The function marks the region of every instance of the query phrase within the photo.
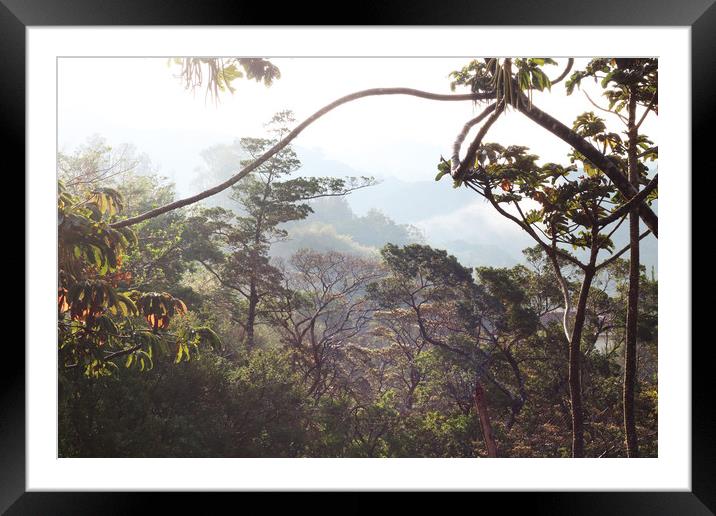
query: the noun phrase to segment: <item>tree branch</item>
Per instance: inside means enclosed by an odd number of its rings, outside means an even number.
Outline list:
[[[600,110],[618,116],[626,125],[627,121],[627,118],[617,112],[600,106],[593,101],[586,91],[582,91],[590,103],[595,107]]]
[[[622,249],[617,253],[611,257],[595,267],[598,269],[600,269],[605,267],[616,261],[620,256],[630,249],[630,244]],[[648,230],[639,235],[639,240],[641,240],[652,232]]]
[[[494,112],[485,122],[468,148],[465,158],[462,162],[454,163],[452,164],[453,168],[452,174],[453,178],[458,178],[462,176],[471,163],[474,163],[477,152],[487,132],[494,123],[499,117],[503,110],[506,102],[502,99],[494,108]]]
[[[226,281],[209,265],[203,260],[197,259],[197,261],[203,265],[207,271],[208,271],[218,280],[220,284],[226,287],[238,291],[242,295],[247,298],[249,297],[247,293],[242,290],[239,286],[233,284]]]
[[[617,220],[629,212],[636,205],[642,202],[658,185],[658,174],[656,174],[646,186],[646,187],[620,207],[609,215],[598,221],[599,226],[603,227]]]
[[[460,160],[459,155],[463,142],[471,128],[482,121],[485,118],[493,111],[495,110],[496,102],[486,107],[481,114],[465,123],[462,130],[456,138],[453,144],[453,150],[451,159],[453,171],[460,165]]]
[[[658,152],[658,146],[655,146],[648,149],[637,155],[637,158],[640,158],[645,156],[653,152]]]
[[[636,124],[635,126],[635,130],[638,130],[645,120],[647,116],[652,109],[653,108],[656,97],[656,90],[652,95],[650,102],[646,108],[645,112],[643,114],[640,119]]]
[[[460,94],[437,94],[409,88],[396,87],[398,88],[376,88],[359,91],[342,97],[318,110],[295,128],[283,139],[251,163],[246,166],[230,178],[216,186],[194,195],[148,211],[140,215],[117,222],[110,226],[117,228],[130,226],[173,210],[192,204],[221,192],[234,184],[267,161],[284,148],[306,128],[321,117],[339,106],[364,97],[391,95],[405,95],[432,100],[445,101],[473,101],[491,98],[491,94],[482,93]]]
[[[133,347],[111,353],[107,355],[103,358],[105,361],[134,352],[142,348],[143,346],[142,344],[138,344]]]
[[[552,86],[562,81],[568,74],[571,70],[573,66],[574,62],[574,58],[569,58],[566,66],[563,72],[555,79],[550,82]]]
[[[550,115],[533,105],[528,106],[524,94],[525,102],[520,103],[517,109],[530,119],[567,143],[587,158],[607,176],[614,184],[623,196],[630,199],[639,193],[631,184],[628,179],[609,158],[605,156],[592,145],[574,131]],[[658,238],[658,217],[643,201],[639,207],[639,214],[641,218],[654,235]]]
[[[481,192],[470,183],[465,183],[472,189],[487,199],[500,214],[516,223],[522,228],[548,253],[552,252],[553,248],[541,239],[536,233],[530,225],[523,222],[502,208],[494,199],[491,194],[486,191],[485,193]],[[571,262],[579,268],[584,269],[585,265],[580,262],[579,260],[560,249],[555,247],[554,252],[559,256],[566,260]]]

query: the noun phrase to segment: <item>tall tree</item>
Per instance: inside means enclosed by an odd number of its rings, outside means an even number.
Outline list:
[[[580,457],[584,455],[584,423],[580,371],[580,349],[590,287],[597,272],[627,251],[629,245],[598,264],[598,255],[601,250],[613,251],[614,245],[610,238],[618,226],[601,233],[605,227],[626,215],[614,184],[594,166],[589,159],[575,151],[570,158],[581,165],[585,174],[576,178],[577,166],[571,165],[566,167],[551,163],[537,165],[538,156],[528,153],[526,147],[514,145],[506,148],[498,144],[480,142],[475,163],[463,174],[453,179],[456,186],[465,185],[483,197],[503,216],[514,222],[535,240],[551,261],[556,279],[561,287],[564,301],[563,326],[569,349],[569,381],[572,410],[573,456]],[[623,162],[625,150],[618,135],[607,132],[603,121],[590,112],[576,118],[574,129],[582,138],[603,144],[613,162]],[[564,264],[578,267],[583,276],[572,321],[573,295],[562,271]],[[583,262],[562,248],[567,245],[588,251],[588,259]],[[449,162],[440,162],[438,179],[458,170]],[[527,209],[536,204],[540,209]]]
[[[640,127],[651,112],[658,113],[658,63],[656,59],[617,58],[611,59],[592,59],[583,71],[576,72],[567,83],[570,92],[587,77],[599,78],[604,89],[603,95],[608,101],[608,107],[601,109],[614,115],[626,125],[627,177],[632,187],[637,191],[648,182],[647,176],[648,170],[643,161],[656,159],[658,149],[651,147],[644,148],[644,142],[649,143],[644,136],[639,134]],[[626,343],[624,355],[623,410],[627,455],[631,457],[638,457],[638,442],[634,410],[634,396],[637,379],[637,336],[640,269],[639,246],[639,208],[635,205],[629,212],[630,261],[626,329]],[[637,113],[639,105],[643,110],[641,114]],[[626,117],[621,114],[626,109]]]
[[[192,219],[185,236],[192,250],[190,255],[197,260],[223,285],[238,295],[243,305],[243,314],[233,317],[244,328],[246,344],[249,349],[255,348],[255,328],[261,303],[268,296],[277,294],[281,287],[281,273],[271,262],[269,252],[272,244],[288,237],[288,232],[281,226],[289,222],[303,219],[311,213],[310,200],[330,196],[342,196],[373,183],[371,178],[289,177],[300,169],[301,164],[293,149],[288,145],[260,167],[255,174],[233,188],[232,200],[236,203],[235,214],[221,208],[207,209]],[[281,141],[288,130],[286,126],[293,121],[292,113],[285,111],[275,115],[268,125],[269,138],[241,138],[241,148],[251,158],[246,162],[252,162],[261,154]]]

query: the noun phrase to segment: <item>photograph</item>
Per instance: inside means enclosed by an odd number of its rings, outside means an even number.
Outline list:
[[[266,508],[288,499],[289,508],[363,513],[376,507],[371,494],[410,493],[404,512],[423,507],[422,494],[447,494],[452,504],[492,501],[541,515],[710,515],[716,510],[713,406],[708,342],[694,334],[694,309],[695,239],[695,207],[707,184],[694,181],[713,167],[716,0],[606,2],[425,5],[376,4],[334,24],[320,24],[304,6],[141,0],[0,0],[0,53],[4,64],[0,92],[7,153],[21,161],[5,168],[25,185],[6,186],[8,197],[24,190],[25,344],[4,346],[0,387],[0,514],[131,514],[155,501],[184,513],[197,498],[205,513],[259,498]],[[346,495],[337,503],[316,502],[325,494]]]
[[[56,60],[57,458],[556,458],[659,459],[659,302],[658,210],[659,135],[668,135],[659,118],[660,56],[626,55],[569,56],[333,57],[198,54],[186,56],[58,56]]]

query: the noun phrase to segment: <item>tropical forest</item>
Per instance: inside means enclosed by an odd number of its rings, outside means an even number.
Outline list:
[[[59,146],[57,154],[57,287],[58,441],[60,457],[451,458],[576,458],[657,457],[658,380],[658,144],[653,137],[658,119],[658,59],[497,57],[412,60],[228,57],[179,57],[175,58],[75,59],[59,66]],[[115,84],[101,83],[104,68],[114,70]],[[96,108],[105,88],[107,110]]]

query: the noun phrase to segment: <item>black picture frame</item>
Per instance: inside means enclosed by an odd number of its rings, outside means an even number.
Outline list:
[[[716,110],[716,0],[603,0],[599,2],[568,0],[519,1],[507,0],[486,4],[468,0],[433,3],[415,0],[408,2],[346,4],[345,16],[326,22],[335,25],[524,25],[691,26],[692,114],[692,168],[710,170],[713,166],[707,139],[711,138]],[[18,158],[18,168],[25,169],[25,29],[30,26],[193,25],[274,25],[317,24],[317,8],[301,3],[287,4],[279,9],[269,3],[214,0],[201,1],[181,0],[0,0],[0,110],[6,131],[1,143],[6,155]],[[677,514],[681,516],[716,513],[716,433],[707,340],[692,347],[692,492],[487,493],[451,495],[450,503],[464,505],[466,496],[479,497],[477,503],[509,501],[510,512],[518,506],[540,514]],[[25,352],[20,345],[3,345],[0,381],[0,510],[12,514],[126,514],[146,505],[149,498],[160,497],[164,512],[171,506],[188,508],[184,494],[60,493],[25,493]],[[352,493],[340,503],[343,511],[360,512],[373,509],[372,495]],[[254,494],[212,495],[211,500],[224,504],[228,496],[242,496],[242,503],[253,501]],[[422,494],[412,494],[406,503],[424,505]],[[313,506],[315,497],[302,495],[293,497]],[[273,506],[276,499],[264,496],[259,503]],[[330,511],[335,503],[323,498],[321,504]],[[30,309],[25,314],[26,324],[33,324]],[[450,507],[441,502],[443,512]],[[473,507],[474,499],[466,502]]]

